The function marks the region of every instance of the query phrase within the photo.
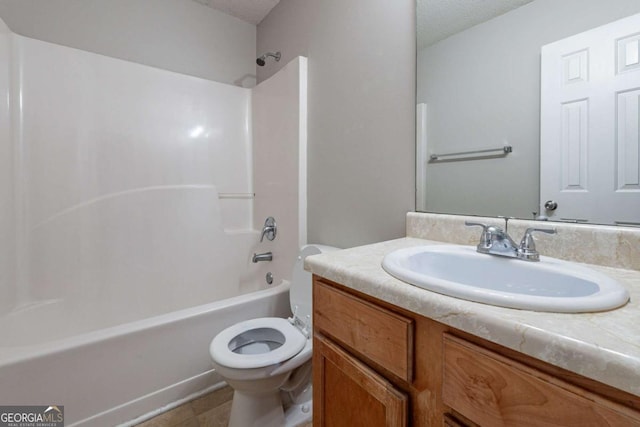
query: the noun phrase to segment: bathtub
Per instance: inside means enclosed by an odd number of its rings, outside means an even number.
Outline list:
[[[51,340],[40,336],[36,344],[5,339],[0,340],[0,405],[64,405],[66,426],[110,426],[130,422],[163,407],[168,407],[220,385],[221,379],[211,367],[208,346],[213,337],[223,329],[239,321],[256,317],[271,316],[283,317],[290,314],[288,295],[290,283],[284,280],[277,286],[206,304],[116,326]],[[52,303],[35,309],[26,308],[24,314],[32,317],[37,310],[47,311],[56,304]],[[9,329],[0,323],[0,337]]]

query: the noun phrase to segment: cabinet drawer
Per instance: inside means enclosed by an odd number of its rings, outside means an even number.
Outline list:
[[[369,303],[359,298],[331,287],[316,278],[314,282],[313,302],[314,306],[314,328],[332,337],[356,353],[361,355],[407,382],[411,382],[413,373],[413,339],[414,327],[412,319],[410,319]]]
[[[485,349],[445,333],[444,340],[443,403],[470,420],[484,426],[640,426],[640,419],[638,413],[601,397]]]

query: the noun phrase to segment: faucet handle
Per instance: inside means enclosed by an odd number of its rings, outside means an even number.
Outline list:
[[[488,226],[487,224],[476,222],[469,221],[465,221],[465,226],[479,226],[483,228],[483,230],[486,230]]]
[[[478,243],[477,247],[479,251],[487,249],[491,244],[491,233],[489,229],[490,228],[487,224],[476,222],[469,221],[465,221],[465,226],[477,226],[482,227],[483,230],[480,238],[480,242]]]
[[[557,230],[554,228],[549,229],[547,228],[539,228],[531,227],[526,230],[520,244],[518,251],[520,257],[527,260],[534,261],[539,261],[539,254],[536,248],[534,239],[532,235],[535,232],[541,232],[549,234],[556,234]]]
[[[268,217],[265,222],[261,233],[260,242],[262,242],[266,234],[268,240],[272,241],[276,238],[277,232],[277,227],[275,219],[272,217]]]

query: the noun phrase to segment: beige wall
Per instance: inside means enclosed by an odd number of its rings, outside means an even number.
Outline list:
[[[13,31],[21,35],[168,70],[226,83],[249,87],[255,85],[255,47],[256,27],[191,0],[0,0],[0,16]]]
[[[282,0],[257,27],[257,51],[280,50],[284,58],[278,63],[269,60],[266,66],[258,69],[258,80],[264,80],[297,55],[308,56],[308,242],[347,247],[404,236],[405,212],[414,210],[415,190],[414,174],[415,154],[415,2],[411,0],[321,0]]]

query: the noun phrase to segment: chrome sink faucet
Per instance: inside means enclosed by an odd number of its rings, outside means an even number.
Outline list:
[[[496,226],[491,226],[481,223],[465,221],[465,226],[480,226],[483,230],[477,248],[477,252],[493,255],[515,258],[528,261],[539,261],[540,255],[535,246],[535,242],[532,235],[535,232],[542,232],[550,234],[555,234],[556,230],[552,229],[528,228],[525,233],[519,245],[509,236],[507,232]]]

